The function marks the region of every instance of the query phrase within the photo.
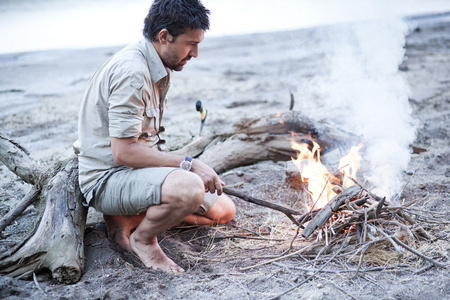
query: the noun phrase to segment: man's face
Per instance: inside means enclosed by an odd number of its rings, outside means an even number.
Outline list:
[[[177,71],[181,71],[186,63],[193,57],[198,57],[198,44],[203,40],[204,36],[204,31],[201,29],[192,29],[194,30],[189,30],[185,33],[180,35],[175,39],[171,36],[167,39],[171,41],[162,45],[162,49],[161,58],[165,66],[172,70]]]

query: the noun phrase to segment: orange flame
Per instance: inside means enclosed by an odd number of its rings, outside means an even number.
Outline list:
[[[291,145],[294,150],[298,151],[298,155],[297,159],[292,158],[293,162],[300,171],[301,179],[307,186],[306,190],[313,205],[309,208],[311,209],[324,207],[337,193],[333,190],[333,186],[337,185],[346,188],[355,183],[348,177],[356,178],[356,174],[360,166],[360,161],[361,157],[358,153],[362,145],[352,147],[348,155],[341,159],[338,169],[335,173],[330,173],[326,167],[321,163],[320,156],[321,147],[317,143],[311,140],[313,145],[312,150],[309,150],[309,145],[305,143],[299,144],[292,140]]]

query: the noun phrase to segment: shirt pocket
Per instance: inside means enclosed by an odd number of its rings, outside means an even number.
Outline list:
[[[159,133],[160,123],[159,124],[160,119],[159,108],[147,108],[144,113],[144,119],[142,123],[142,133],[139,138],[139,142],[146,145],[150,147],[154,146],[159,141],[159,137],[157,135],[158,131]]]

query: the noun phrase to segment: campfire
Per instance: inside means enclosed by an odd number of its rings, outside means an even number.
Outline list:
[[[299,169],[302,186],[306,191],[307,195],[305,202],[308,211],[298,218],[292,216],[299,213],[252,197],[246,197],[247,201],[281,211],[289,217],[297,227],[297,233],[292,239],[289,250],[282,255],[241,269],[246,270],[269,263],[273,263],[285,267],[297,269],[303,267],[279,264],[280,260],[298,255],[305,257],[313,257],[316,262],[320,257],[327,256],[327,262],[314,272],[313,276],[322,270],[325,266],[339,255],[357,263],[357,268],[350,271],[357,273],[363,270],[363,262],[368,253],[381,258],[377,264],[385,266],[389,258],[397,261],[411,253],[428,262],[427,269],[434,266],[441,268],[445,266],[433,258],[423,254],[414,248],[421,242],[429,242],[432,238],[417,220],[425,220],[431,223],[438,222],[436,217],[428,212],[423,210],[412,208],[412,203],[400,205],[392,203],[385,198],[374,194],[356,179],[361,157],[358,153],[362,145],[352,147],[347,155],[343,157],[334,172],[329,171],[321,162],[321,146],[312,139],[306,143],[290,142],[297,153],[297,158],[292,158],[292,162]],[[293,247],[296,241],[298,244],[297,248]],[[235,196],[246,198],[241,194]]]
[[[335,243],[342,238],[342,233],[346,233],[345,241],[352,235],[357,244],[362,245],[360,262],[367,249],[373,244],[383,241],[388,241],[399,255],[403,255],[404,249],[413,250],[401,240],[406,237],[413,240],[420,239],[431,239],[430,235],[421,227],[407,211],[407,206],[394,206],[386,199],[373,194],[355,179],[360,165],[361,157],[358,152],[363,145],[353,146],[347,156],[342,158],[336,171],[332,173],[321,163],[320,156],[321,149],[319,144],[311,140],[312,150],[309,143],[298,143],[292,140],[292,148],[298,151],[298,157],[292,161],[300,171],[302,181],[309,196],[308,202],[312,203],[309,207],[309,211],[297,220],[299,227],[304,227],[302,237],[309,238],[317,228],[317,241],[325,240],[325,247]],[[433,260],[420,256],[435,263]]]
[[[311,151],[308,143],[298,143],[293,140],[291,140],[292,148],[298,152],[297,159],[292,158],[294,164],[300,172],[301,180],[305,184],[309,199],[312,204],[311,209],[324,207],[330,200],[344,189],[349,187],[355,184],[351,178],[356,178],[357,171],[359,170],[361,157],[358,152],[361,149],[362,145],[352,147],[348,155],[342,158],[336,172],[332,173],[322,164],[320,159],[321,149],[318,143],[311,140],[313,146]]]

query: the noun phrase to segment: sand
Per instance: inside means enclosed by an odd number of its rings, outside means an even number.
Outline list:
[[[19,280],[4,276],[0,277],[0,299],[44,298],[67,299],[263,299],[276,296],[300,282],[309,273],[271,264],[240,272],[240,267],[253,265],[288,248],[295,229],[283,215],[234,199],[239,211],[231,224],[216,227],[175,229],[161,235],[161,245],[171,258],[187,270],[186,274],[176,275],[145,269],[133,256],[123,252],[109,242],[100,214],[90,211],[85,237],[86,267],[81,279],[77,284],[67,285],[52,282],[45,273],[38,275],[39,289],[33,281]],[[167,129],[167,150],[174,149],[196,138],[200,127],[199,114],[195,110],[195,101],[200,98],[209,111],[204,132],[225,130],[242,117],[256,117],[288,110],[291,90],[298,102],[305,101],[295,84],[320,72],[322,56],[315,51],[314,39],[309,39],[317,29],[304,30],[206,39],[201,48],[200,57],[190,62],[183,72],[174,74],[163,124]],[[123,46],[108,48],[48,51],[0,55],[0,130],[28,149],[32,156],[46,167],[72,155],[72,144],[77,138],[77,115],[81,99],[90,77],[105,60]],[[450,23],[440,18],[430,18],[419,21],[418,28],[408,35],[406,41],[406,61],[400,65],[413,91],[409,99],[413,116],[418,122],[418,133],[413,145],[429,151],[412,155],[410,163],[402,176],[407,185],[401,199],[406,202],[417,200],[416,207],[445,213],[448,223],[450,170]],[[383,261],[384,267],[404,263],[408,266],[363,273],[322,273],[287,295],[283,299],[425,299],[445,299],[450,293],[448,270],[430,268],[416,273],[427,264],[412,256],[399,260]],[[257,164],[238,168],[220,175],[226,183],[250,194],[285,205],[296,206],[300,193],[286,183],[285,162],[262,162]],[[0,170],[0,215],[4,215],[30,189],[2,164]],[[424,253],[448,263],[450,233],[447,223],[426,228],[437,238]],[[8,239],[0,240],[1,251],[5,251],[27,231],[36,213],[34,208],[30,208],[5,231]],[[227,238],[250,230],[269,234],[270,241]],[[343,270],[356,265],[342,259],[330,265],[333,270]],[[281,261],[285,266],[301,262],[302,258],[297,257]],[[375,265],[368,262],[365,269]]]

